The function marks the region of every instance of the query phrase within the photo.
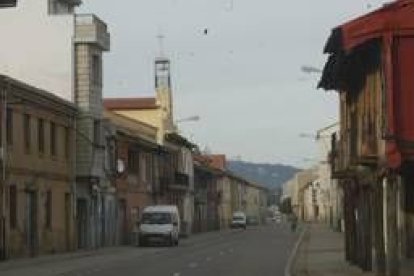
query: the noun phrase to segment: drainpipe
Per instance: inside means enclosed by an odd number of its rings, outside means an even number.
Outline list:
[[[71,243],[72,250],[76,250],[78,246],[79,233],[77,233],[77,183],[76,179],[77,171],[77,153],[76,155],[77,149],[77,116],[77,112],[74,117],[72,119],[73,128],[74,132],[71,135],[72,140],[73,138],[74,143],[71,147],[75,149],[75,154],[72,153],[70,157],[71,157],[72,163],[72,181],[71,185],[72,199],[72,219],[71,238],[72,242]]]
[[[8,94],[6,81],[3,77],[3,84],[2,95],[3,103],[2,108],[2,120],[1,125],[2,129],[1,150],[2,150],[1,154],[3,166],[2,164],[1,188],[1,206],[0,204],[1,212],[1,234],[0,241],[1,246],[0,259],[6,259],[7,255],[7,243],[6,230],[7,232],[6,225],[6,184],[7,178],[6,174],[7,158],[7,127],[6,128],[7,120],[7,94]]]

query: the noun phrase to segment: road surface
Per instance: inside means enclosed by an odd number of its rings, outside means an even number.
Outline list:
[[[289,232],[289,228],[285,225],[271,224],[265,226],[250,227],[246,230],[233,230],[195,235],[188,239],[182,240],[179,246],[171,248],[165,247],[148,247],[144,248],[126,247],[111,248],[91,252],[52,256],[26,260],[17,260],[0,263],[0,275],[5,276],[50,276],[54,275],[65,276],[127,276],[131,275],[156,276],[263,276],[282,276],[291,250],[298,236]]]

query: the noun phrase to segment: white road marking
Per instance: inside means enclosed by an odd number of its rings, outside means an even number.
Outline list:
[[[231,253],[235,252],[234,251],[231,247],[228,251]]]
[[[174,275],[172,276],[180,276],[181,274],[182,273],[176,272],[172,274]]]
[[[197,268],[198,267],[198,263],[197,262],[193,262],[189,264],[188,267],[191,268]]]
[[[208,262],[209,262],[213,259],[211,257],[207,257],[206,260]]]
[[[224,255],[224,252],[222,251],[220,251],[220,255]]]

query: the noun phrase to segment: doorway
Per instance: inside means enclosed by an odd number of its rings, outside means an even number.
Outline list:
[[[78,249],[82,249],[87,247],[87,200],[85,199],[77,199],[77,231]]]
[[[37,247],[38,242],[37,238],[38,234],[37,223],[37,201],[36,192],[34,191],[27,191],[26,194],[26,237],[27,245],[26,243],[29,253],[29,255],[33,257],[37,255]]]

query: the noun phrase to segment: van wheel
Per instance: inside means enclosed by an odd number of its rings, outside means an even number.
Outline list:
[[[139,241],[139,246],[142,247],[148,246],[147,245],[147,240],[146,242],[145,238],[140,238]]]
[[[168,240],[168,246],[173,247],[175,244],[175,242],[172,236],[170,236]]]

